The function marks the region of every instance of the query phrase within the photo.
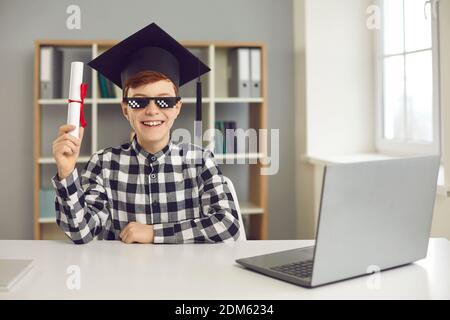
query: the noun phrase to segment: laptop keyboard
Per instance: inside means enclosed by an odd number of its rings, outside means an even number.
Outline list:
[[[283,265],[271,268],[272,270],[284,273],[291,275],[293,275],[300,278],[311,278],[312,274],[313,260],[307,260],[305,261],[301,261],[293,263]]]

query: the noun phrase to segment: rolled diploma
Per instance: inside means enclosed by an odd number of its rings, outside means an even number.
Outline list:
[[[83,62],[72,62],[71,65],[70,81],[69,92],[69,99],[80,101],[80,88],[83,78]],[[80,103],[74,102],[70,102],[68,105],[68,112],[67,123],[76,126],[76,129],[70,132],[70,134],[79,139],[80,114]]]

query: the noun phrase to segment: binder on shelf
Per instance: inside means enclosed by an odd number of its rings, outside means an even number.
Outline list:
[[[250,91],[251,97],[256,98],[261,97],[261,50],[257,48],[254,48],[250,49]]]
[[[59,48],[55,47],[42,47],[40,51],[40,99],[47,99],[62,98],[62,89],[61,85],[62,81],[62,58],[63,53]]]
[[[230,50],[229,55],[230,72],[229,79],[229,96],[234,97],[251,97],[250,88],[250,49],[246,48],[238,48]]]

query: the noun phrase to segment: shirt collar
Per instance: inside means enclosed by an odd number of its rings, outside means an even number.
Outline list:
[[[172,142],[170,138],[169,137],[169,142],[163,149],[159,151],[154,154],[148,152],[138,143],[136,135],[135,134],[131,143],[131,146],[134,150],[139,158],[144,161],[146,160],[150,163],[154,163],[154,162],[162,160],[170,151],[172,147]]]

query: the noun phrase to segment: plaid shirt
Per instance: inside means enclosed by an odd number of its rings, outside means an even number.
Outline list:
[[[135,221],[139,223],[154,225],[154,243],[210,243],[236,240],[239,236],[239,222],[234,202],[230,191],[210,151],[190,144],[176,144],[171,142],[162,150],[152,155],[141,147],[135,139],[118,147],[104,149],[94,153],[80,175],[76,168],[67,178],[60,180],[56,174],[51,180],[56,191],[55,206],[58,225],[75,244],[87,243],[97,236],[98,239],[117,240],[122,229],[130,222]]]

